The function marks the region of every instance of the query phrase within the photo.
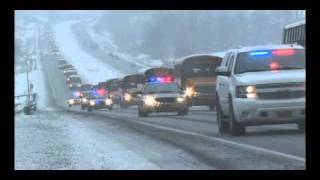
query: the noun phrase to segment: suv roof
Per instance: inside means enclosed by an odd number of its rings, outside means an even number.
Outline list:
[[[258,50],[275,49],[286,49],[290,48],[299,49],[305,49],[301,46],[296,44],[283,44],[279,45],[267,45],[255,46],[251,46],[243,47],[236,49],[232,49],[227,52],[233,52],[235,51],[239,53],[246,52],[248,52]]]

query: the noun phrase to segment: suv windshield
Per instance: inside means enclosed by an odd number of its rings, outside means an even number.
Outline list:
[[[247,72],[266,71],[286,69],[305,69],[305,50],[303,49],[292,49],[293,54],[287,55],[276,55],[272,54],[272,51],[266,52],[266,55],[262,54],[255,55],[250,52],[241,53],[239,54],[237,59],[234,73],[237,74]]]
[[[87,91],[91,89],[93,87],[90,85],[82,85],[81,87],[81,91]]]
[[[81,79],[78,77],[70,77],[70,80],[73,82],[80,82],[81,84]]]
[[[149,84],[145,87],[144,92],[145,94],[156,93],[160,93],[175,92],[179,92],[180,90],[177,84],[175,83],[166,84],[158,83],[151,83]]]

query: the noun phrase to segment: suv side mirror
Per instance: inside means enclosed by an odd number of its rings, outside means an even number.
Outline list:
[[[216,75],[226,76],[230,76],[231,72],[229,71],[228,71],[227,67],[223,66],[218,66],[220,67],[217,67],[215,71]]]

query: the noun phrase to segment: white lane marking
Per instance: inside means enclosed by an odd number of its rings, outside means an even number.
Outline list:
[[[193,132],[189,132],[182,130],[178,129],[150,123],[145,122],[141,122],[136,120],[135,123],[151,126],[161,129],[173,131],[180,133],[185,134],[202,137],[217,141],[221,143],[227,144],[240,147],[243,148],[264,153],[269,154],[276,156],[280,156],[288,159],[292,159],[298,161],[304,162],[306,161],[305,158],[292,155],[283,153],[276,151],[259,147],[254,146],[246,144],[244,144],[228,140],[216,137],[213,137]],[[132,122],[134,121],[129,121]]]

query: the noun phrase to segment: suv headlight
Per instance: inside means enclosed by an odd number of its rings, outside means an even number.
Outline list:
[[[133,98],[132,97],[130,94],[126,93],[124,95],[124,99],[125,101],[129,101]]]
[[[180,103],[185,101],[185,98],[181,97],[179,97],[176,99],[178,103],[179,101]]]
[[[191,87],[187,87],[185,91],[185,95],[186,97],[190,97],[194,96],[195,92],[193,88]]]
[[[236,97],[239,98],[249,98],[253,99],[257,97],[256,88],[255,86],[251,85],[249,86],[237,86],[236,89]]]
[[[108,99],[105,100],[105,104],[108,105],[108,106],[112,104],[112,100],[108,98]]]
[[[87,103],[87,98],[83,97],[85,98],[82,98],[83,103]]]
[[[70,99],[69,98],[68,103],[72,105],[73,103],[74,105],[74,99]]]
[[[155,106],[157,104],[157,100],[156,102],[155,97],[148,95],[146,97],[145,95],[144,102],[147,106]]]
[[[89,104],[92,106],[96,105],[95,104],[95,101],[94,100],[90,100]]]

